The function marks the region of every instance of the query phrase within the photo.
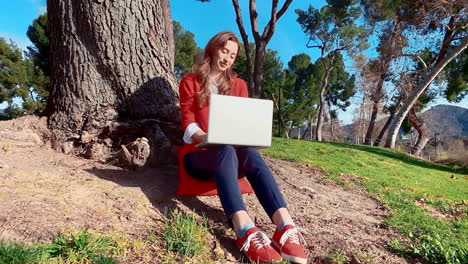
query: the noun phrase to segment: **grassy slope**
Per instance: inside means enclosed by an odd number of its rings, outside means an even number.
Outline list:
[[[438,263],[462,263],[468,260],[468,221],[466,215],[467,208],[466,204],[459,205],[468,198],[468,178],[461,173],[467,175],[467,171],[454,172],[451,168],[419,160],[400,152],[377,147],[336,143],[310,142],[288,139],[273,138],[272,147],[261,152],[273,157],[295,161],[313,166],[322,169],[330,178],[340,181],[343,175],[353,176],[365,186],[369,192],[381,200],[392,209],[391,215],[387,221],[390,225],[398,229],[402,234],[413,239],[406,249],[408,253],[422,256],[431,261]],[[444,213],[462,213],[460,217],[450,220],[439,219],[430,215],[423,209],[414,204],[418,200]]]

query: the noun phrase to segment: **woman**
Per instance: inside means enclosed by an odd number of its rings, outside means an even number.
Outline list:
[[[255,148],[249,147],[235,148],[229,145],[205,149],[198,149],[193,146],[207,140],[209,95],[214,94],[248,97],[247,85],[244,81],[234,76],[233,65],[240,48],[239,40],[233,32],[224,31],[215,35],[208,43],[204,51],[203,57],[194,65],[192,74],[188,74],[181,80],[179,92],[182,118],[182,128],[184,132],[184,149],[186,154],[183,158],[183,164],[186,170],[191,176],[200,180],[214,180],[225,213],[237,236],[236,243],[251,261],[258,263],[264,263],[282,260],[281,257],[296,263],[307,263],[307,258],[303,245],[304,240],[295,226],[274,178],[260,155]],[[239,188],[238,179],[239,171],[246,176],[261,204],[277,228],[271,241],[266,235],[257,228],[248,214]],[[271,247],[272,241],[276,248]]]

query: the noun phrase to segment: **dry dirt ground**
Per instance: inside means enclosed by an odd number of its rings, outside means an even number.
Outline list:
[[[241,261],[241,256],[235,246],[217,197],[176,197],[177,170],[175,166],[137,171],[129,171],[110,165],[56,152],[42,142],[41,137],[46,131],[46,120],[34,117],[24,117],[17,120],[0,122],[0,240],[19,241],[30,243],[47,243],[59,232],[69,229],[73,230],[88,229],[107,233],[122,232],[129,237],[141,237],[148,233],[148,226],[160,226],[165,208],[178,208],[186,212],[204,213],[217,235],[213,239],[212,245],[223,252],[224,256],[219,262],[237,263]],[[385,225],[384,221],[389,212],[382,204],[368,195],[359,187],[352,188],[339,185],[325,179],[321,171],[287,161],[264,157],[275,176],[297,224],[309,232],[305,236],[310,254],[309,263],[326,263],[331,253],[342,253],[351,256],[361,256],[361,262],[355,260],[350,263],[413,263],[401,257],[389,249],[387,242],[398,234]],[[272,235],[273,227],[254,195],[246,195],[245,200],[251,214],[260,228]],[[158,263],[157,257],[152,260],[133,259],[129,256],[121,263]]]

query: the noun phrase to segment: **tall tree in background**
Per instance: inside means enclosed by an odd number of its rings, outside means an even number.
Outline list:
[[[321,84],[320,93],[320,103],[317,120],[316,133],[316,140],[322,141],[322,126],[324,114],[326,89],[327,91],[329,83],[328,79],[333,68],[333,63],[337,54],[342,52],[346,52],[352,56],[356,55],[360,50],[367,48],[367,42],[368,36],[364,26],[359,26],[355,23],[361,14],[360,8],[356,5],[358,1],[354,0],[340,1],[342,0],[327,0],[327,4],[319,10],[310,6],[307,11],[297,9],[298,21],[305,33],[309,36],[309,42],[305,45],[309,48],[318,48],[321,53],[321,61],[325,70]]]
[[[355,76],[351,75],[347,72],[345,70],[344,60],[342,55],[338,53],[335,58],[333,63],[334,65],[329,77],[329,87],[325,96],[325,100],[327,103],[329,114],[330,127],[331,141],[335,141],[337,136],[335,132],[336,128],[333,121],[338,119],[338,114],[337,110],[346,111],[347,107],[351,104],[349,100],[354,96],[355,92]],[[323,67],[323,63],[316,61],[316,67]],[[321,72],[325,72],[324,68]],[[323,80],[321,79],[319,74],[319,80]]]
[[[34,66],[33,61],[28,58],[23,58],[22,51],[17,45],[12,42],[8,43],[2,38],[0,38],[0,103],[7,102],[8,106],[6,112],[10,118],[18,117],[24,113],[31,114],[36,113],[42,110],[45,104],[45,100],[41,91],[41,90],[36,87],[46,87],[47,80],[40,69]],[[13,100],[16,99],[22,99],[22,105],[17,105]]]
[[[284,126],[284,121],[281,106],[285,104],[285,101],[280,94],[284,85],[284,76],[283,65],[277,51],[268,48],[265,53],[264,70],[264,78],[261,98],[268,98],[272,100],[274,104],[274,108],[273,131],[280,131],[280,126]],[[241,78],[245,80],[248,78],[247,67],[247,56],[243,47],[242,47],[236,59],[234,70],[238,75]],[[250,51],[253,53],[255,45],[254,43],[250,43]],[[282,133],[278,132],[278,136]]]
[[[175,67],[174,71],[177,78],[179,80],[186,74],[191,72],[191,68],[195,63],[197,58],[202,51],[197,45],[194,38],[194,34],[191,32],[183,29],[181,24],[177,21],[173,21],[173,29],[175,48]]]
[[[431,135],[427,134],[428,130],[426,124],[426,123],[422,117],[417,116],[417,112],[419,112],[431,102],[436,98],[436,94],[431,92],[427,90],[424,94],[419,97],[417,102],[413,106],[409,112],[407,117],[410,125],[415,128],[418,134],[417,139],[413,147],[413,151],[414,155],[419,156],[427,143],[431,139]]]
[[[246,63],[247,67],[246,71],[250,97],[259,98],[262,94],[262,87],[264,76],[264,68],[266,47],[274,34],[276,23],[286,11],[293,0],[285,0],[282,7],[277,12],[279,0],[272,0],[271,16],[262,34],[260,34],[258,26],[258,15],[256,7],[256,0],[249,0],[249,11],[251,28],[255,43],[255,56],[250,55],[254,53],[252,53],[249,40],[244,25],[242,18],[241,9],[237,0],[232,0],[236,15],[236,20],[244,45],[246,56]]]
[[[128,161],[134,165],[154,165],[166,161],[174,144],[181,136],[177,89],[177,81],[173,73],[174,61],[173,27],[168,0],[154,1],[147,0],[137,1],[94,1],[48,0],[48,27],[51,57],[51,92],[49,98],[50,110],[48,124],[53,133],[53,146],[66,152],[80,152],[91,158],[105,160],[124,144],[131,148],[121,148]],[[135,139],[144,136],[150,140]]]
[[[32,71],[34,82],[29,98],[23,102],[24,108],[30,113],[35,112],[37,113],[45,109],[50,89],[50,79],[49,46],[49,42],[47,32],[47,14],[44,14],[33,20],[33,24],[28,27],[27,34],[28,37],[33,44],[33,46],[28,46],[27,49],[26,56],[31,59],[34,66]]]
[[[356,114],[353,120],[352,138],[355,144],[363,144],[365,140],[365,134],[366,128],[369,122],[371,114],[369,107],[371,104],[371,97],[374,89],[378,81],[376,75],[370,71],[369,63],[365,55],[356,58],[354,64],[355,62],[355,68],[358,69],[360,76],[358,79],[357,89],[359,89],[358,94],[361,96],[359,109],[354,113]]]
[[[291,126],[302,127],[306,122],[306,128],[302,133],[298,132],[300,135],[299,137],[304,138],[304,136],[309,135],[308,139],[312,139],[313,134],[312,127],[313,123],[316,119],[317,111],[317,107],[319,100],[319,83],[321,66],[317,67],[317,64],[313,64],[309,55],[302,53],[297,55],[294,55],[288,63],[288,74],[292,75],[294,82],[288,90],[287,88],[288,93],[286,98],[289,103],[289,107],[291,119]]]
[[[30,81],[30,63],[23,58],[21,49],[13,42],[8,43],[4,38],[0,38],[0,103],[7,102],[8,104],[7,112],[10,112],[14,110],[13,102],[13,98],[17,96],[23,96],[27,97],[29,93]]]
[[[371,145],[373,141],[373,137],[375,124],[379,110],[379,107],[385,96],[385,82],[391,77],[390,66],[391,68],[391,63],[396,54],[400,54],[403,47],[406,43],[406,38],[401,34],[403,26],[397,16],[395,19],[390,20],[382,26],[382,31],[379,37],[379,44],[376,50],[379,54],[379,57],[373,60],[369,64],[369,70],[379,77],[371,96],[373,103],[372,113],[366,134],[364,144]],[[374,18],[367,18],[368,20],[372,20]]]
[[[403,5],[401,19],[409,25],[405,34],[410,34],[416,38],[410,41],[415,44],[408,47],[407,54],[401,54],[401,56],[409,56],[417,58],[423,66],[420,72],[416,88],[403,102],[390,125],[385,146],[394,149],[399,129],[403,121],[420,96],[426,91],[429,86],[444,70],[449,63],[454,60],[465,50],[468,45],[468,35],[466,29],[468,18],[464,1],[440,1],[432,0],[430,1],[422,1],[408,2]],[[423,51],[420,50],[430,50],[433,55],[427,62],[420,56]],[[429,37],[434,41],[422,41],[417,39],[422,36]],[[372,1],[371,5],[379,5],[379,1]],[[418,53],[410,52],[421,47]],[[419,16],[413,16],[416,12]]]
[[[443,96],[450,102],[460,102],[468,93],[468,51],[465,49],[463,53],[448,64],[443,73],[443,77],[438,79],[438,84],[441,85],[445,84],[447,88],[443,92]],[[444,83],[445,79],[448,82]]]
[[[47,33],[47,25],[48,23],[47,14],[44,14],[35,19],[34,18],[32,25],[28,26],[27,35],[30,40],[35,46],[27,46],[27,54],[33,61],[35,66],[37,66],[43,71],[46,76],[50,76],[49,50],[49,41]]]

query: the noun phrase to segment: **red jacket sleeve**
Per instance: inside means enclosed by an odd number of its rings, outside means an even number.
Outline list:
[[[183,131],[185,131],[188,125],[196,122],[195,113],[197,105],[195,91],[194,79],[190,76],[185,76],[181,81],[179,87],[180,104],[181,110],[181,126]]]

